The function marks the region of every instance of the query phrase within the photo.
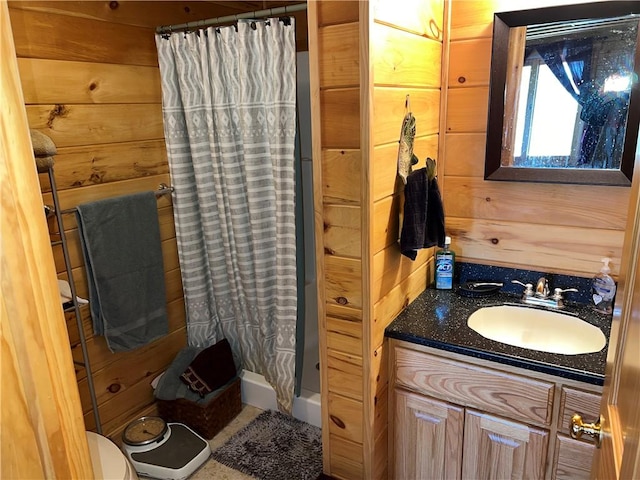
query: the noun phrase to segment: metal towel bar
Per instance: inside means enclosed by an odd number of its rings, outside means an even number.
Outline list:
[[[161,183],[155,193],[156,196],[159,197],[163,195],[169,194],[173,192],[174,188],[164,183]],[[55,213],[55,207],[51,205],[44,205],[45,213],[47,217],[53,216]],[[60,214],[68,214],[73,213],[77,211],[77,207],[72,207],[72,208],[61,210]]]

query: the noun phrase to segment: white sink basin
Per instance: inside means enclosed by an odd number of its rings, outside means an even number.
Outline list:
[[[510,345],[537,351],[570,355],[598,352],[603,349],[606,344],[606,338],[600,329],[574,316],[558,312],[530,308],[522,306],[501,305],[481,308],[469,316],[467,324],[472,329],[484,337]]]

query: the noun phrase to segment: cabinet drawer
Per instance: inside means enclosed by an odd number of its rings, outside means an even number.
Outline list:
[[[558,422],[558,428],[561,433],[568,435],[570,431],[572,416],[577,413],[581,415],[584,422],[592,422],[598,419],[601,399],[602,395],[583,391],[563,386],[561,394],[560,416]],[[582,437],[589,442],[593,442],[590,437]]]
[[[555,454],[555,466],[554,470],[556,480],[588,480],[590,477],[595,446],[566,437],[558,435],[557,440]]]
[[[458,404],[475,408],[531,423],[548,426],[551,422],[554,385],[550,383],[526,378],[477,366],[397,347],[395,353],[396,383],[419,392]]]

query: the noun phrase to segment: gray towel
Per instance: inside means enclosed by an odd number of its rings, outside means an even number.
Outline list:
[[[79,232],[87,273],[91,314],[95,335],[105,335],[108,346],[112,352],[131,350],[143,346],[168,333],[168,324],[163,264],[155,194],[150,191],[83,204],[77,207]]]
[[[160,379],[156,387],[154,394],[155,398],[161,400],[170,401],[182,398],[201,405],[205,405],[215,398],[227,388],[237,378],[237,374],[225,384],[213,391],[202,397],[197,393],[193,391],[180,379],[180,375],[186,370],[199,353],[203,351],[204,347],[197,347],[187,346],[180,351]]]

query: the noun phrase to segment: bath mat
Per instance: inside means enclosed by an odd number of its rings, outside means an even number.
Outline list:
[[[322,472],[322,454],[321,429],[276,411],[270,410],[261,413],[250,423],[235,434],[223,445],[212,453],[213,458],[220,463],[261,480],[316,480]]]

